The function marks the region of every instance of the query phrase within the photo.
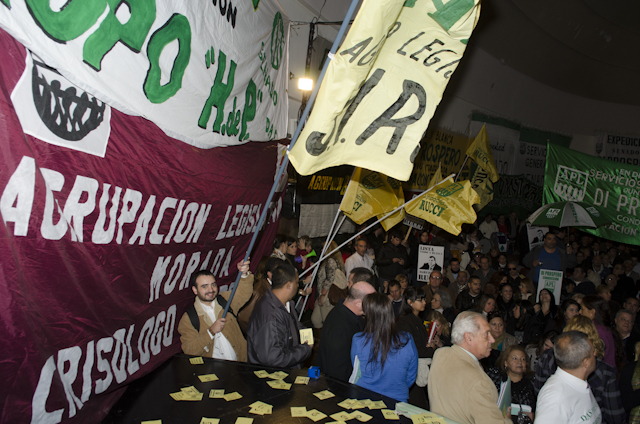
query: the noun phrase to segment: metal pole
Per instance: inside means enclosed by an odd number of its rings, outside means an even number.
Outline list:
[[[330,62],[338,48],[349,24],[352,16],[360,0],[352,0],[351,4],[346,14],[336,38],[328,55],[328,60],[326,60],[317,82],[314,88],[311,96],[299,121],[295,132],[287,150],[287,154],[277,172],[270,192],[265,203],[265,206],[259,220],[255,231],[246,252],[243,262],[248,260],[259,233],[266,218],[269,206],[281,177],[289,162],[289,158],[288,154],[295,144],[299,136],[317,95],[320,86]],[[233,288],[222,315],[222,319],[226,317],[241,277],[241,273],[238,273]]]
[[[465,159],[454,181],[455,182],[457,182],[457,180],[468,159],[469,157],[470,156],[466,155]]]

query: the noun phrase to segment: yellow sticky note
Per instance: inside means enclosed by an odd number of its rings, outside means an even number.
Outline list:
[[[307,416],[307,412],[306,407],[291,407],[291,417],[305,417]]]
[[[142,421],[141,424],[162,424],[162,421],[160,420],[153,420],[149,421]]]
[[[204,364],[204,362],[202,357],[194,357],[189,359],[190,363],[195,365],[196,364]]]
[[[367,405],[360,400],[354,400],[351,406],[351,409],[358,409],[365,408]]]
[[[357,401],[354,399],[346,399],[337,405],[345,409],[352,409],[353,404]]]
[[[428,419],[424,415],[420,414],[416,415],[411,415],[411,417],[413,424],[426,424],[428,423]]]
[[[382,413],[384,418],[388,420],[399,420],[399,416],[394,412],[396,411],[386,409],[382,409]]]
[[[264,378],[269,377],[270,374],[266,371],[265,370],[261,370],[259,371],[254,371],[254,374],[260,378]]]
[[[208,418],[202,417],[200,424],[218,424],[220,420],[216,418]]]
[[[332,418],[337,421],[345,421],[345,422],[353,418],[351,414],[350,414],[345,411],[342,411],[331,415],[331,419]]]
[[[368,405],[369,409],[380,409],[387,408],[387,407],[383,400],[382,402],[381,400],[379,401],[373,401]]]
[[[359,421],[364,422],[366,422],[372,419],[372,416],[360,411],[355,411],[350,414],[351,416]]]
[[[188,386],[190,387],[181,388],[181,391],[185,393],[196,395],[200,393],[194,386]]]
[[[198,378],[199,378],[201,382],[207,382],[216,381],[220,379],[215,375],[217,374],[208,374],[206,375],[199,375]]]
[[[227,401],[231,401],[236,400],[242,398],[242,394],[241,396],[238,392],[231,392],[233,393],[226,394],[222,397]]]
[[[327,417],[327,415],[321,412],[316,409],[312,409],[314,410],[307,411],[306,416],[310,419],[316,422],[323,419]]]
[[[177,392],[173,393],[170,393],[170,395],[173,399],[177,401],[181,401],[184,400],[185,396],[185,393],[183,392]]]
[[[212,389],[209,394],[209,398],[223,398],[225,390],[223,389]]]
[[[267,375],[271,378],[277,380],[282,380],[288,376],[289,374],[286,373],[282,371],[278,371]]]
[[[327,390],[323,390],[325,391],[321,391],[313,394],[318,398],[318,399],[323,400],[336,396],[334,394]]]
[[[253,422],[253,418],[239,417],[238,417],[235,423],[236,424],[252,424]]]
[[[300,335],[300,344],[304,344],[305,342],[309,345],[313,345],[314,344],[313,331],[312,329],[301,329],[300,331],[299,329]]]
[[[308,384],[310,379],[309,377],[299,376],[295,378],[294,384],[304,384],[304,385]]]

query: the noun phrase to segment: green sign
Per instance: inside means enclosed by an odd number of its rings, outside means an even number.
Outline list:
[[[544,204],[570,200],[581,201],[602,207],[609,224],[597,229],[582,228],[583,230],[603,238],[640,246],[640,240],[637,236],[640,229],[640,220],[637,209],[640,209],[640,167],[599,158],[568,149],[548,144],[543,200]]]

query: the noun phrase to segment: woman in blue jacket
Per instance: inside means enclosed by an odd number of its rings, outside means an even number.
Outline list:
[[[366,319],[364,331],[354,335],[351,348],[351,359],[354,366],[355,378],[351,381],[360,386],[396,400],[406,402],[409,395],[409,389],[415,381],[418,367],[418,353],[412,336],[406,332],[398,332],[395,326],[395,319],[391,302],[386,295],[379,293],[373,293],[366,296],[363,301],[363,309]],[[357,368],[355,364],[357,356],[359,364]]]

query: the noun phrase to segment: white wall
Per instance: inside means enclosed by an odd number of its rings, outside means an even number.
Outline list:
[[[594,131],[604,131],[635,135],[640,134],[640,107],[602,102],[576,96],[544,85],[502,64],[499,60],[479,49],[467,51],[463,60],[464,64],[458,71],[462,71],[460,75],[454,75],[452,83],[445,92],[444,98],[439,107],[438,118],[434,125],[464,133],[468,132],[470,114],[476,110],[485,111],[490,114],[505,117],[531,127],[574,136],[571,148],[591,154],[595,154],[595,145]]]

